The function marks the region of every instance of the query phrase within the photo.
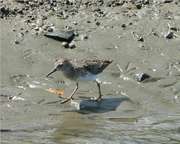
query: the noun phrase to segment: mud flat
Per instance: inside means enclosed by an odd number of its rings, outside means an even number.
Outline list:
[[[106,143],[113,144],[124,143],[146,144],[159,143],[178,144],[180,140],[180,56],[180,0],[95,0],[91,1],[87,0],[34,0],[30,1],[24,0],[0,0],[0,53],[1,57],[0,64],[0,94],[1,142],[9,144],[14,143],[45,143],[56,144],[61,143],[70,144],[78,143],[82,144],[87,143],[96,143],[101,144]],[[89,98],[97,96],[97,90],[94,84],[90,82],[84,83],[80,83],[80,89],[76,95],[74,102],[62,105],[58,103],[48,104],[49,102],[59,100],[58,96],[47,92],[47,88],[64,88],[66,97],[70,94],[76,84],[66,79],[59,73],[55,74],[54,78],[48,79],[44,76],[52,69],[54,61],[59,57],[64,57],[81,59],[98,57],[112,59],[113,63],[100,75],[100,79],[103,81],[102,90],[105,100],[98,104],[92,102]],[[55,40],[44,36],[46,34],[59,31],[73,31],[73,39],[67,42]]]

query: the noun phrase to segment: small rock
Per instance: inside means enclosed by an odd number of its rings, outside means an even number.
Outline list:
[[[157,37],[159,37],[158,33],[156,32],[152,32],[153,35]]]
[[[127,1],[123,0],[110,0],[106,2],[106,6],[109,7],[114,7],[121,6]]]
[[[24,13],[23,9],[17,9],[17,13],[18,13],[22,15],[24,14]],[[14,9],[14,11],[15,11],[15,10]]]
[[[31,23],[31,27],[34,28],[36,27],[36,24],[35,23]]]
[[[70,42],[73,40],[75,35],[73,31],[57,31],[55,32],[49,32],[44,35],[45,36],[49,38],[50,38],[61,41]]]
[[[15,44],[19,44],[21,43],[17,40],[15,40]]]
[[[16,0],[16,2],[21,3],[25,3],[27,1],[23,0]]]
[[[62,42],[62,46],[64,46],[64,48],[69,48],[69,44],[66,42]]]
[[[81,38],[79,39],[84,40],[88,39],[88,36],[86,35],[81,35]]]
[[[37,25],[34,29],[35,31],[39,31],[39,27]]]
[[[46,14],[45,16],[44,14],[42,17],[42,20],[46,20],[47,18]]]
[[[144,42],[144,38],[140,36],[139,38],[138,36],[138,41]]]
[[[100,24],[100,22],[96,22],[96,25],[99,26]]]
[[[75,42],[73,40],[70,44],[69,42],[69,48],[73,49],[77,46],[75,46]]]
[[[144,38],[140,35],[135,32],[131,33],[133,34],[134,38],[138,39],[136,40],[139,41],[144,42]]]
[[[28,33],[30,31],[27,29],[26,28],[25,33]]]
[[[75,21],[72,23],[75,25],[79,24]]]
[[[170,27],[170,31],[171,30],[176,32],[180,30],[179,29],[175,27]]]
[[[141,9],[142,8],[142,4],[141,3],[137,3],[136,6],[137,9]]]
[[[37,26],[41,27],[45,24],[44,23],[42,18],[39,18],[39,20],[38,18],[36,22]]]
[[[151,76],[147,74],[142,72],[143,73],[139,73],[135,74],[135,79],[139,82],[141,82],[145,80],[150,78]]]
[[[166,3],[170,3],[174,1],[175,0],[165,0],[162,2]]]
[[[79,35],[80,34],[76,31],[74,31],[74,36],[78,37]]]
[[[6,6],[1,6],[0,9],[0,17],[3,18],[9,15],[10,13],[10,12],[9,8],[4,7]]]
[[[173,39],[174,37],[174,33],[172,32],[168,32],[165,36],[166,39]]]
[[[50,27],[48,27],[47,30],[49,32],[53,32],[55,28],[52,26]]]
[[[122,28],[126,28],[126,24],[122,24],[121,26]]]

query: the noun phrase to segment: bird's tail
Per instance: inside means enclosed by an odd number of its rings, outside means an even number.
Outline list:
[[[114,61],[112,60],[104,60],[102,65],[102,69],[104,69],[110,64]]]

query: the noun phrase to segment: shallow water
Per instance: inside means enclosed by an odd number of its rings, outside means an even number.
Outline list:
[[[1,70],[0,77],[1,83],[0,100],[1,128],[1,142],[5,144],[17,143],[20,144],[28,143],[72,144],[76,143],[83,144],[95,143],[100,144],[115,144],[119,143],[126,144],[150,144],[154,143],[163,144],[180,144],[180,89],[179,40],[173,40],[169,42],[160,37],[154,44],[155,37],[149,36],[144,48],[139,46],[139,43],[133,39],[130,31],[124,31],[115,26],[113,29],[105,30],[98,28],[90,33],[91,37],[85,41],[77,41],[78,46],[75,50],[64,49],[59,42],[46,38],[42,36],[38,37],[27,34],[22,42],[18,45],[14,44],[15,33],[11,31],[13,24],[1,20],[1,26],[7,26],[6,29],[1,29]],[[80,89],[76,94],[74,102],[62,105],[58,103],[50,104],[46,103],[59,100],[58,96],[48,93],[46,89],[59,87],[65,89],[65,95],[70,94],[76,84],[64,78],[60,73],[53,75],[54,78],[48,80],[45,76],[52,68],[55,57],[62,56],[80,58],[92,57],[96,56],[113,59],[115,61],[99,76],[103,82],[102,89],[104,97],[103,101],[99,103],[95,103],[89,99],[97,95],[96,85],[91,82],[84,82],[80,83]],[[151,81],[140,83],[133,79],[133,75],[140,71],[147,72],[156,78]],[[60,83],[63,79],[66,83]],[[109,24],[107,19],[105,24]],[[121,34],[121,38],[116,37]],[[136,30],[140,29],[140,25]],[[143,22],[145,24],[146,18]],[[156,25],[155,22],[152,27]]]

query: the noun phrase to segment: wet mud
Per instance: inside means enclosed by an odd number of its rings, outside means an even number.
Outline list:
[[[154,143],[163,144],[180,144],[180,33],[180,0],[137,0],[133,1],[129,0],[95,0],[91,1],[87,0],[55,0],[32,0],[31,2],[26,0],[0,0],[0,80],[0,116],[1,122],[0,128],[1,142],[7,144],[15,143],[19,144],[29,143],[72,144],[76,143],[83,144],[87,143],[108,144],[116,144],[120,143],[125,144],[150,144]],[[91,58],[103,58],[112,59],[113,62],[99,77],[102,82],[102,86],[103,100],[98,103],[91,100],[92,97],[98,96],[98,90],[93,82],[80,82],[79,89],[71,103],[63,104],[58,103],[47,104],[51,102],[61,100],[58,96],[47,91],[48,88],[63,88],[66,97],[72,92],[75,86],[74,82],[66,79],[61,73],[56,73],[50,78],[46,78],[47,73],[52,69],[55,61],[59,57],[63,57],[80,59]],[[75,35],[71,41],[64,42],[45,37],[44,34],[58,31],[73,31]]]

